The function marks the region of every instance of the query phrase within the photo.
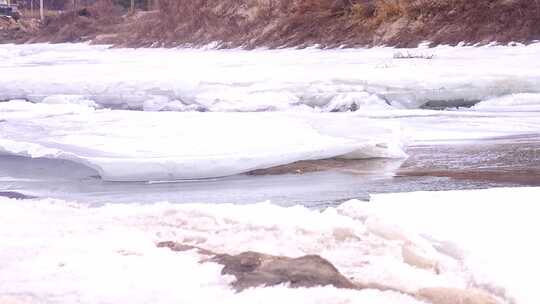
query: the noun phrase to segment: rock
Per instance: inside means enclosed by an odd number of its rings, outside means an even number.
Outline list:
[[[204,255],[213,256],[208,261],[217,263],[224,266],[221,274],[231,275],[235,276],[237,280],[233,283],[233,287],[239,291],[252,287],[263,286],[271,286],[289,283],[292,288],[303,287],[326,286],[330,285],[337,288],[360,289],[369,287],[356,285],[344,276],[328,261],[317,255],[309,255],[297,258],[292,258],[279,256],[275,256],[254,252],[246,252],[236,255],[222,254],[218,254],[208,250],[194,246],[169,241],[157,243],[157,247],[166,248],[179,252],[191,250],[197,250]]]
[[[415,296],[419,299],[434,304],[499,304],[502,303],[492,296],[483,291],[475,289],[464,289],[442,288],[426,288],[418,291]]]
[[[501,304],[496,298],[481,290],[475,289],[429,288],[421,289],[416,293],[412,293],[392,287],[374,283],[355,283],[345,277],[327,260],[317,255],[308,255],[297,258],[270,255],[254,252],[245,252],[237,255],[219,254],[194,246],[173,242],[160,242],[156,246],[177,251],[197,250],[202,254],[210,257],[202,262],[214,262],[224,266],[222,274],[236,276],[236,281],[231,285],[238,291],[260,286],[271,286],[286,284],[293,288],[303,287],[330,286],[346,289],[371,289],[395,292],[406,294],[428,303],[437,304]],[[404,258],[416,267],[433,267],[432,261],[417,254],[414,249],[404,246]]]
[[[233,287],[239,291],[252,287],[263,286],[272,286],[287,283],[293,288],[300,287],[329,286],[330,285],[339,288],[357,289],[358,287],[342,275],[339,272],[330,262],[317,255],[309,255],[297,258],[293,258],[273,256],[254,252],[247,252],[237,255],[229,255],[225,254],[216,256],[211,261],[224,265],[223,274],[233,275],[238,279],[233,283]]]

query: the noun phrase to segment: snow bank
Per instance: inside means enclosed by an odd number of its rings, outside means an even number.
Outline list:
[[[108,49],[103,46],[90,46],[85,44],[33,45],[0,45],[0,100],[23,99],[40,102],[52,95],[71,95],[79,99],[90,100],[103,107],[131,109],[187,111],[194,110],[217,111],[309,111],[321,112],[366,109],[413,108],[417,108],[429,102],[442,106],[469,104],[504,95],[519,93],[540,93],[540,63],[537,59],[540,48],[538,44],[511,46],[455,47],[441,46],[429,49],[422,47],[406,51],[411,54],[425,54],[434,55],[433,59],[395,59],[393,55],[403,50],[388,48],[329,50],[305,49],[259,50],[143,49]]]
[[[519,304],[539,303],[540,297],[536,282],[537,271],[540,267],[538,259],[540,252],[540,246],[537,241],[538,221],[537,217],[539,206],[540,188],[497,189],[466,191],[438,192],[425,192],[397,194],[374,195],[367,209],[370,216],[377,216],[408,231],[421,231],[433,238],[450,241],[467,249],[465,264],[474,275],[474,280],[477,285],[496,291]],[[440,242],[440,246],[452,249],[451,243]]]
[[[0,103],[0,152],[36,158],[58,158],[78,162],[96,170],[103,179],[119,181],[175,180],[220,177],[286,164],[301,160],[312,160],[339,157],[353,158],[404,157],[399,131],[392,124],[375,122],[345,113],[324,115],[263,113],[204,113],[150,112],[98,110],[79,104],[36,104],[20,101]]]
[[[0,296],[29,297],[48,303],[122,303],[213,303],[217,301],[227,303],[273,303],[277,301],[305,303],[421,303],[397,291],[381,292],[373,290],[351,291],[326,287],[293,290],[285,287],[257,288],[236,294],[227,286],[234,278],[220,275],[221,266],[211,263],[198,264],[202,257],[194,251],[178,253],[156,247],[155,242],[172,240],[198,246],[219,252],[234,254],[249,250],[278,255],[296,256],[318,254],[329,260],[345,275],[358,283],[372,282],[410,293],[428,287],[483,288],[506,298],[506,303],[533,304],[540,299],[533,277],[538,266],[538,248],[534,242],[538,224],[535,219],[538,188],[435,192],[377,195],[370,204],[353,200],[321,212],[299,207],[283,208],[266,203],[250,205],[174,205],[166,203],[147,205],[107,205],[96,207],[54,200],[17,201],[0,198],[0,237],[2,244],[0,255]],[[411,251],[433,264],[429,267],[412,266],[405,256]]]

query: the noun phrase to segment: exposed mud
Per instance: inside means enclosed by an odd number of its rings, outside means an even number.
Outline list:
[[[424,176],[447,177],[460,180],[473,180],[500,183],[508,183],[526,186],[540,186],[540,137],[536,135],[526,135],[528,136],[506,137],[470,143],[465,143],[453,145],[429,146],[414,146],[409,148],[410,157],[401,167],[397,174],[401,176]]]
[[[411,146],[406,150],[410,156],[407,160],[398,166],[394,172],[390,172],[392,160],[373,159],[369,160],[346,160],[334,159],[314,161],[303,161],[287,165],[266,169],[253,171],[249,174],[256,175],[301,174],[312,172],[327,171],[337,171],[357,175],[372,176],[381,174],[381,165],[386,164],[387,174],[392,173],[398,177],[447,177],[458,180],[466,180],[499,184],[531,186],[540,186],[540,136],[536,135],[497,138],[480,141],[441,145],[421,145]]]
[[[392,168],[397,169],[401,163],[401,160],[387,159],[368,159],[360,160],[338,159],[324,159],[326,160],[301,161],[290,164],[265,169],[255,170],[248,173],[248,175],[270,175],[293,174],[301,174],[325,171],[336,171],[345,173],[349,173],[357,175],[368,175],[389,173]]]

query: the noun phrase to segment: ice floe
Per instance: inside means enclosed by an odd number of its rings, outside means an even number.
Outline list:
[[[432,59],[400,59],[394,57],[402,50],[389,48],[322,50],[315,49],[250,50],[168,49],[109,49],[105,46],[92,46],[84,44],[70,44],[0,45],[0,100],[21,99],[40,102],[52,95],[72,95],[77,100],[90,100],[103,107],[130,109],[187,111],[192,110],[217,111],[342,111],[362,109],[418,108],[426,104],[442,107],[467,105],[505,95],[523,93],[540,93],[540,64],[537,60],[540,44],[536,43],[526,46],[441,46],[429,49],[422,46],[409,52],[434,55]]]
[[[56,158],[74,161],[95,169],[103,179],[114,181],[151,181],[191,179],[221,177],[290,163],[301,160],[313,160],[337,157],[349,158],[404,157],[403,144],[399,128],[390,123],[378,122],[346,113],[334,114],[224,113],[172,112],[150,112],[111,110],[96,110],[83,104],[34,104],[22,101],[0,102],[0,152],[34,158]]]

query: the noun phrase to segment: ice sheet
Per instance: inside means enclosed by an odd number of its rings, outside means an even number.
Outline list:
[[[443,107],[477,102],[504,95],[522,93],[540,93],[540,63],[537,59],[540,51],[540,42],[526,46],[441,46],[433,48],[422,47],[405,50],[386,48],[329,50],[308,49],[260,50],[142,49],[109,49],[105,46],[91,46],[84,44],[70,44],[0,45],[0,100],[23,99],[40,102],[52,95],[69,95],[68,99],[89,100],[106,107],[153,110],[260,111],[276,110],[297,111],[341,111],[361,109],[417,108],[429,102]],[[393,55],[400,52],[412,54],[413,59],[396,59]],[[434,55],[433,59],[421,59],[422,55]]]
[[[119,181],[176,180],[221,177],[290,163],[301,160],[312,160],[339,157],[353,158],[404,157],[399,129],[389,123],[380,123],[345,113],[324,115],[263,113],[144,112],[112,110],[96,110],[85,105],[67,104],[34,104],[22,101],[0,103],[0,152],[35,158],[58,158],[78,162],[96,170],[104,180]]]

